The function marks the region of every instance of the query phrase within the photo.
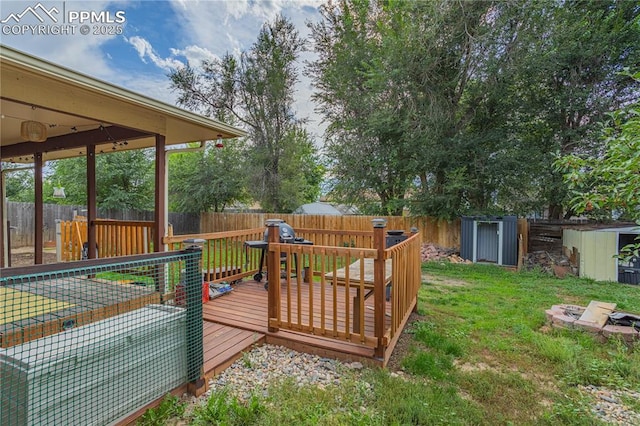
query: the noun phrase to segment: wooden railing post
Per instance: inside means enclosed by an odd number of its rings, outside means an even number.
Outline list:
[[[272,327],[269,323],[269,318],[277,318],[280,310],[280,284],[279,261],[279,257],[267,247],[267,272],[268,294],[268,330],[271,332],[278,332],[278,327]],[[270,219],[266,221],[268,233],[268,244],[279,242],[279,224],[283,222],[281,219]]]
[[[377,344],[375,350],[375,357],[382,359],[384,356],[384,350],[383,341],[385,326],[385,253],[386,240],[385,236],[386,220],[382,219],[373,219],[374,247],[377,251],[377,255],[374,261],[374,335],[377,340]]]
[[[417,268],[414,279],[418,281],[415,284],[415,289],[414,294],[411,295],[416,297],[416,302],[413,308],[412,312],[417,313],[418,311],[418,300],[417,293],[421,283],[421,252],[419,247],[415,249],[411,255],[415,256],[415,265],[411,266]],[[417,227],[413,227],[410,229],[411,235],[416,235],[419,231]]]

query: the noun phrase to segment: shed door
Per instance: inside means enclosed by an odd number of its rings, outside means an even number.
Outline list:
[[[630,259],[618,259],[618,282],[629,284],[640,284],[640,257],[633,257]],[[633,244],[637,242],[636,238],[638,234],[626,234],[620,233],[618,239],[618,253],[624,247],[629,244]]]
[[[482,222],[478,222],[477,227],[477,262],[485,262],[498,263],[499,243],[499,223]]]

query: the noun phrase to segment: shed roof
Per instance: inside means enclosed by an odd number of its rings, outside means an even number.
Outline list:
[[[612,232],[626,234],[640,234],[640,226],[629,226],[627,227],[616,227],[599,229],[593,230],[596,232]]]
[[[2,123],[0,135],[0,155],[3,160],[26,163],[33,162],[33,152],[43,152],[44,161],[84,155],[78,148],[91,144],[96,145],[96,152],[107,152],[154,147],[157,135],[164,135],[166,145],[239,137],[246,135],[244,131],[220,122],[74,71],[5,46],[0,45],[0,109],[2,113]],[[20,123],[31,120],[46,124],[48,137],[45,142],[25,142],[20,135]]]
[[[301,214],[324,215],[344,215],[339,209],[328,203],[322,202],[314,202],[312,203],[304,204],[297,208],[293,213],[296,214]]]

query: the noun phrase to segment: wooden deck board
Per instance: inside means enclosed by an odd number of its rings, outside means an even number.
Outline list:
[[[204,321],[203,326],[204,368],[205,377],[208,379],[218,374],[236,360],[241,357],[243,352],[249,349],[252,345],[263,343],[266,337],[262,334],[207,321]]]
[[[331,300],[332,292],[330,285],[326,283],[325,304],[325,335],[304,333],[282,329],[274,334],[268,331],[268,308],[267,303],[268,293],[264,288],[263,283],[247,280],[234,286],[234,291],[203,304],[203,317],[206,322],[216,323],[265,336],[266,342],[283,345],[298,350],[344,359],[373,360],[373,348],[362,345],[332,338],[334,326],[340,331],[345,331],[347,318],[345,295],[349,298],[348,306],[351,310],[356,289],[352,287],[348,293],[344,287],[339,287],[337,292],[339,300],[336,306],[335,318],[337,322],[333,322],[333,304]],[[309,324],[309,299],[308,284],[303,283],[299,287],[301,291],[300,298],[302,306],[300,315],[304,323]],[[372,334],[374,323],[373,310],[366,307],[374,304],[370,298],[365,304],[364,315],[365,333]],[[320,284],[316,283],[312,294],[314,316],[319,314],[321,309]],[[287,322],[286,313],[287,290],[284,286],[281,293],[283,321]],[[298,297],[298,286],[294,280],[289,298],[297,303]],[[297,308],[292,307],[291,320],[296,322],[298,314]],[[321,323],[320,318],[314,317],[313,327],[320,327]],[[226,349],[226,343],[216,339],[216,344],[221,345],[220,350]],[[352,315],[349,314],[349,326],[353,321]],[[387,304],[387,311],[390,312],[390,304]],[[380,364],[379,359],[372,362]],[[208,368],[210,364],[205,363]]]

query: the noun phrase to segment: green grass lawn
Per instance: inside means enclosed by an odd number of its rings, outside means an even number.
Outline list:
[[[225,394],[214,394],[209,404],[182,421],[190,424],[267,425],[294,424],[325,425],[409,425],[458,424],[463,425],[544,424],[600,424],[591,412],[592,397],[579,391],[579,385],[594,385],[617,389],[640,390],[640,344],[631,349],[617,339],[602,342],[591,335],[577,330],[561,330],[547,326],[544,311],[554,304],[567,303],[585,306],[592,300],[618,303],[618,309],[640,314],[640,287],[567,277],[560,279],[533,272],[513,272],[489,265],[464,265],[434,262],[423,265],[423,284],[419,294],[419,319],[411,323],[406,331],[411,337],[409,348],[401,361],[405,374],[391,374],[388,370],[368,369],[357,372],[337,386],[323,390],[311,387],[299,389],[292,383],[275,384],[268,397],[257,397],[244,405]],[[630,399],[624,401],[628,407],[640,412],[640,402]],[[177,402],[168,403],[170,413]]]

